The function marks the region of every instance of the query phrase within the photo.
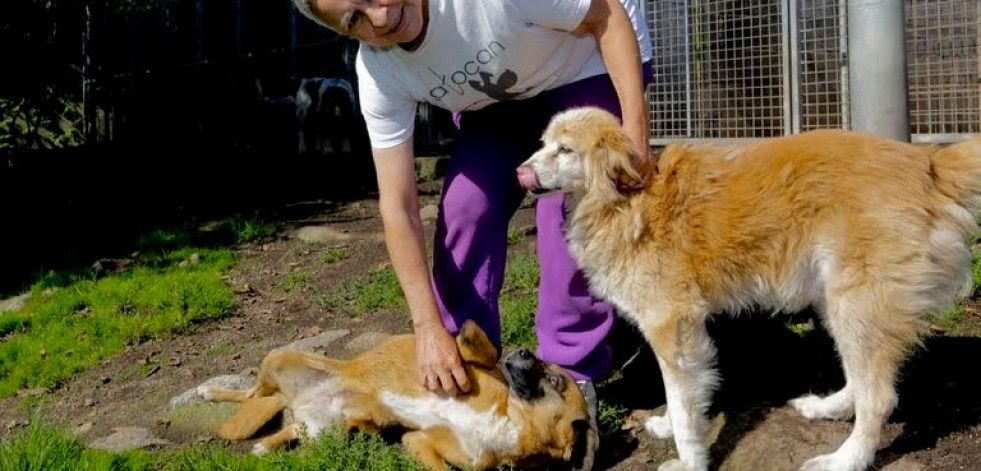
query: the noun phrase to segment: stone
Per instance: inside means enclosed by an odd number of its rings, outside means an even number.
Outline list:
[[[19,311],[23,309],[26,303],[31,297],[31,293],[28,292],[23,294],[2,300],[0,300],[0,313],[8,311]]]
[[[366,351],[375,346],[383,340],[391,337],[391,335],[383,332],[366,332],[361,334],[349,341],[345,348],[349,351],[356,353],[360,353]]]
[[[113,429],[113,434],[93,441],[89,444],[93,448],[116,452],[120,452],[133,449],[140,449],[171,444],[169,441],[153,436],[149,430],[139,427],[126,427],[117,427]]]
[[[438,206],[435,204],[429,204],[420,209],[420,217],[423,222],[428,222],[436,220],[438,216]]]
[[[327,244],[347,241],[351,239],[351,235],[325,225],[318,225],[316,226],[307,226],[297,229],[293,234],[294,237],[302,241],[310,243],[318,243]]]
[[[335,341],[347,335],[351,332],[345,329],[334,330],[326,331],[319,335],[298,340],[282,347],[277,348],[272,351],[287,350],[294,350],[312,352],[325,349]]]

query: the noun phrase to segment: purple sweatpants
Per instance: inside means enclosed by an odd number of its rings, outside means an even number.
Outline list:
[[[598,106],[620,115],[619,101],[609,76],[602,75],[562,86],[526,100],[500,102],[480,110],[465,112],[455,117],[460,130],[447,169],[437,223],[434,245],[433,286],[444,324],[454,334],[467,318],[476,321],[499,347],[501,333],[498,299],[504,279],[509,222],[526,193],[517,183],[516,167],[538,149],[542,133],[553,114],[571,107],[587,105]],[[539,310],[535,319],[539,359],[565,367],[575,379],[597,379],[607,374],[611,365],[612,351],[605,339],[615,323],[615,311],[609,304],[595,299],[588,292],[586,280],[569,254],[563,232],[565,220],[564,196],[557,194],[538,199],[536,203],[537,245],[540,265]],[[650,80],[650,68],[645,66],[645,84]]]

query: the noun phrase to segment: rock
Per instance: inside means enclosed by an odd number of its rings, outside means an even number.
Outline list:
[[[350,235],[333,228],[323,225],[318,226],[306,226],[296,230],[293,235],[296,238],[309,243],[322,243],[326,244],[346,241],[351,239]]]
[[[152,436],[148,429],[137,427],[118,427],[113,429],[114,433],[112,435],[95,440],[89,444],[91,447],[114,452],[120,452],[128,450],[146,448],[156,446],[170,445],[169,441]]]
[[[287,345],[273,350],[273,351],[284,350],[295,350],[312,352],[325,349],[335,341],[349,334],[351,331],[344,329],[326,331],[319,335],[298,340]]]
[[[89,432],[93,427],[93,422],[86,422],[79,425],[74,429],[70,432],[75,436],[81,436]]]
[[[168,423],[168,434],[172,433],[180,436],[191,437],[199,436],[212,437],[219,425],[233,415],[241,404],[233,402],[204,402],[184,406],[167,412],[162,419]]]
[[[438,206],[435,204],[429,204],[420,209],[420,217],[423,222],[428,222],[436,220],[438,216]]]
[[[366,332],[359,335],[350,341],[348,343],[345,348],[350,351],[356,353],[364,352],[373,347],[383,340],[391,336],[390,334],[379,332]]]
[[[318,325],[313,325],[306,329],[305,334],[306,332],[306,336],[315,336],[320,334],[323,332],[323,328]]]
[[[23,294],[2,300],[0,300],[0,313],[8,311],[19,311],[23,309],[26,303],[31,298],[31,293],[28,292]]]

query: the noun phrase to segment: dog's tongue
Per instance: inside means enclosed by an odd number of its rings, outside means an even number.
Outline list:
[[[517,169],[517,174],[519,183],[523,189],[530,191],[538,190],[540,187],[536,173],[530,166],[519,166]]]

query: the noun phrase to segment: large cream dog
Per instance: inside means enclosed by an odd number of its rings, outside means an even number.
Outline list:
[[[529,190],[562,189],[580,198],[567,225],[570,250],[589,278],[593,293],[614,303],[625,317],[637,324],[657,355],[666,391],[667,413],[649,420],[645,427],[660,438],[673,435],[680,459],[662,464],[659,469],[697,471],[707,468],[706,411],[717,376],[714,370],[715,347],[706,333],[705,322],[712,313],[739,311],[755,305],[789,313],[813,305],[835,342],[847,378],[844,388],[826,397],[804,396],[790,403],[808,419],[855,419],[852,433],[837,451],[806,461],[803,470],[851,471],[866,469],[874,459],[882,426],[899,400],[894,386],[897,370],[923,329],[922,314],[947,307],[971,285],[969,237],[977,229],[972,211],[981,190],[981,139],[943,148],[921,147],[843,131],[818,131],[741,146],[670,145],[659,158],[659,171],[642,191],[624,191],[617,188],[634,187],[640,177],[632,166],[631,145],[613,114],[586,107],[556,115],[543,135],[543,146],[517,170],[520,182]]]
[[[474,322],[466,322],[456,340],[471,384],[471,393],[453,398],[432,393],[420,385],[416,375],[414,335],[402,335],[387,339],[374,348],[350,360],[338,360],[311,353],[292,351],[275,351],[266,356],[260,368],[256,385],[248,390],[230,390],[202,386],[198,392],[209,401],[243,401],[241,408],[217,430],[220,437],[232,440],[247,439],[284,408],[291,409],[295,422],[255,444],[254,452],[264,453],[303,436],[313,437],[335,424],[374,433],[392,426],[408,430],[401,438],[406,450],[430,469],[447,470],[446,462],[469,469],[486,469],[506,464],[533,465],[554,460],[571,462],[583,469],[590,469],[598,437],[591,427],[586,403],[574,380],[559,367],[543,363],[525,348],[514,351],[505,361],[506,376],[497,365],[497,350]]]

